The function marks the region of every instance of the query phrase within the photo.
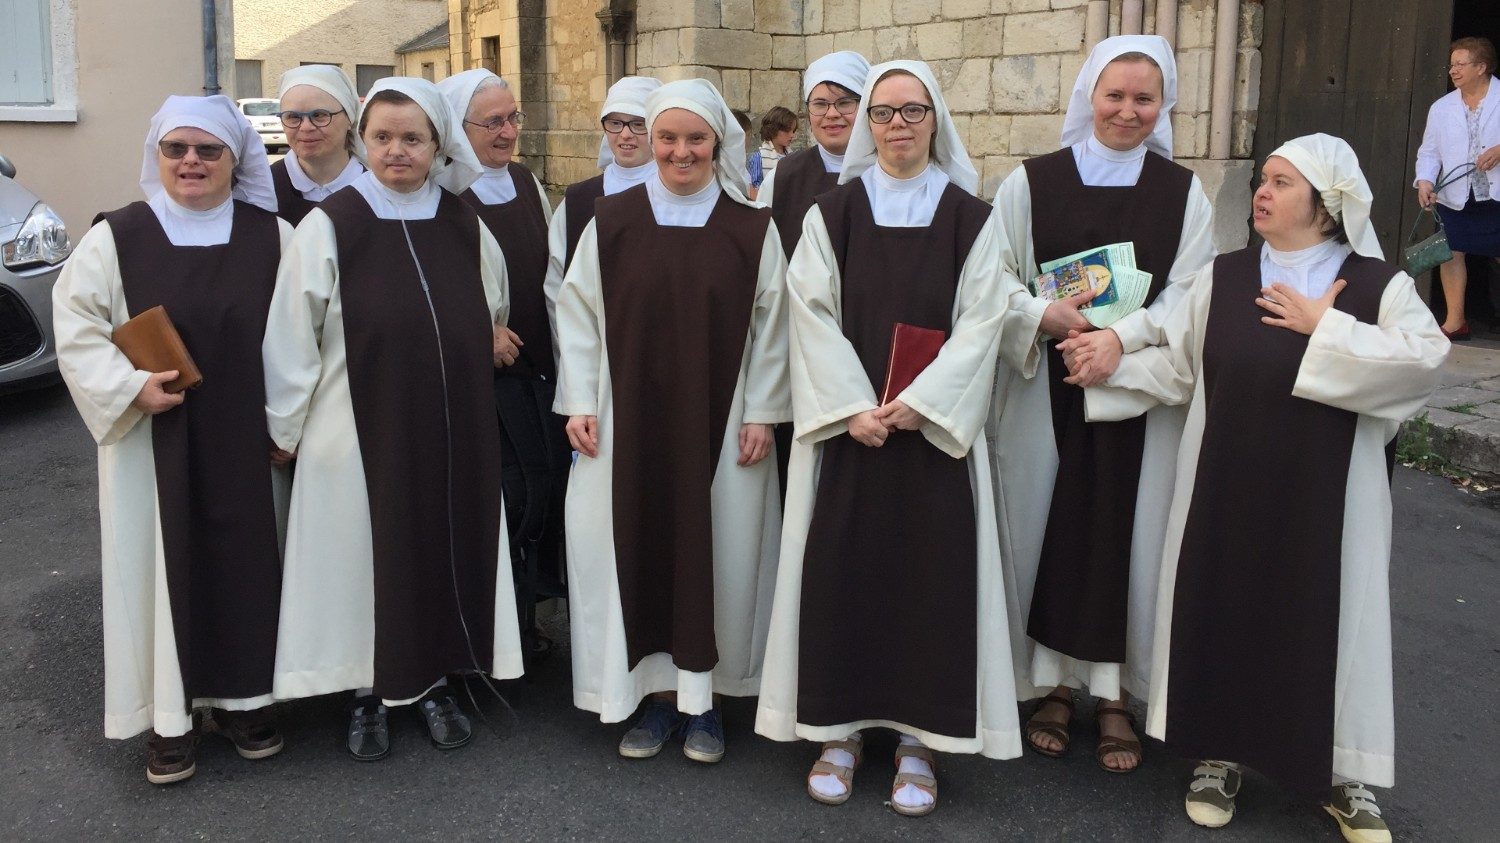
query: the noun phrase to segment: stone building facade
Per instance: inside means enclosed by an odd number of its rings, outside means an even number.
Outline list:
[[[668,80],[700,76],[717,84],[731,106],[757,115],[777,104],[799,110],[801,72],[810,60],[834,50],[855,49],[877,62],[900,58],[925,60],[933,67],[981,175],[983,196],[992,197],[1000,181],[1026,157],[1056,150],[1068,96],[1091,43],[1120,31],[1155,32],[1159,21],[1173,27],[1179,71],[1179,100],[1173,115],[1176,159],[1198,172],[1218,208],[1216,238],[1221,249],[1244,244],[1260,73],[1262,7],[1258,0],[1229,4],[1214,0],[625,0],[449,0],[453,68],[491,66],[518,86],[528,122],[521,150],[547,183],[561,186],[597,173],[598,113],[607,84],[623,72],[653,75]],[[1231,103],[1220,111],[1224,138],[1216,156],[1211,142],[1216,42],[1233,53]],[[1221,34],[1216,14],[1223,5],[1239,8],[1233,28]]]

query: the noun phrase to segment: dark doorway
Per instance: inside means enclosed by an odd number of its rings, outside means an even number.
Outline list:
[[[1467,257],[1468,279],[1465,297],[1465,310],[1473,331],[1487,339],[1500,339],[1500,267],[1488,257],[1471,255]],[[1454,0],[1451,39],[1466,37],[1484,37],[1500,46],[1500,3],[1495,0]],[[1435,312],[1442,316],[1444,309],[1434,281],[1432,302]],[[1500,68],[1494,68],[1491,73],[1500,72]],[[1450,83],[1445,89],[1453,89]]]

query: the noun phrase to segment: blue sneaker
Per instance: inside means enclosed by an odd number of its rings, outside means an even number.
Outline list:
[[[619,755],[628,758],[644,759],[655,756],[680,728],[684,718],[672,702],[653,698],[648,701],[641,717],[633,728],[624,735],[618,747]]]
[[[723,726],[719,709],[715,707],[700,715],[694,715],[689,718],[685,730],[684,754],[690,759],[702,763],[715,763],[721,760],[725,753],[725,743]]]

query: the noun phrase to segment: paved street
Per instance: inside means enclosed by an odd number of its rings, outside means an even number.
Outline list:
[[[144,781],[144,740],[108,741],[102,737],[102,669],[94,448],[61,386],[30,394],[0,397],[0,631],[0,839],[172,838],[247,839],[325,838],[692,839],[1212,840],[1216,841],[1339,840],[1333,821],[1311,806],[1292,803],[1263,779],[1249,777],[1234,824],[1218,833],[1197,829],[1180,807],[1189,764],[1169,758],[1159,743],[1147,744],[1145,767],[1133,776],[1111,776],[1095,767],[1088,705],[1068,759],[1056,762],[1033,754],[1007,763],[966,756],[939,758],[940,808],[926,820],[904,819],[883,806],[892,773],[889,736],[873,740],[849,803],[837,809],[816,805],[802,793],[812,747],[771,743],[752,734],[753,704],[735,700],[726,706],[729,754],[717,768],[696,766],[673,747],[649,762],[624,762],[613,751],[621,730],[571,707],[565,647],[528,681],[502,684],[517,720],[492,700],[482,706],[497,733],[480,724],[472,746],[447,755],[432,749],[414,713],[393,715],[394,751],[386,762],[358,765],[342,751],[343,698],[319,698],[283,707],[287,751],[264,762],[243,762],[220,738],[206,741],[194,780],[163,789]],[[1467,495],[1441,479],[1398,468],[1392,581],[1400,784],[1379,795],[1399,840],[1486,841],[1500,825],[1495,758],[1500,739],[1495,703],[1500,681],[1500,496]]]

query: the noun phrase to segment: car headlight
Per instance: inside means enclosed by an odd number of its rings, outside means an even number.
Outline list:
[[[71,246],[64,222],[53,210],[44,203],[39,202],[32,209],[15,239],[0,246],[0,259],[7,268],[18,268],[38,264],[54,265],[65,259],[71,252]]]

